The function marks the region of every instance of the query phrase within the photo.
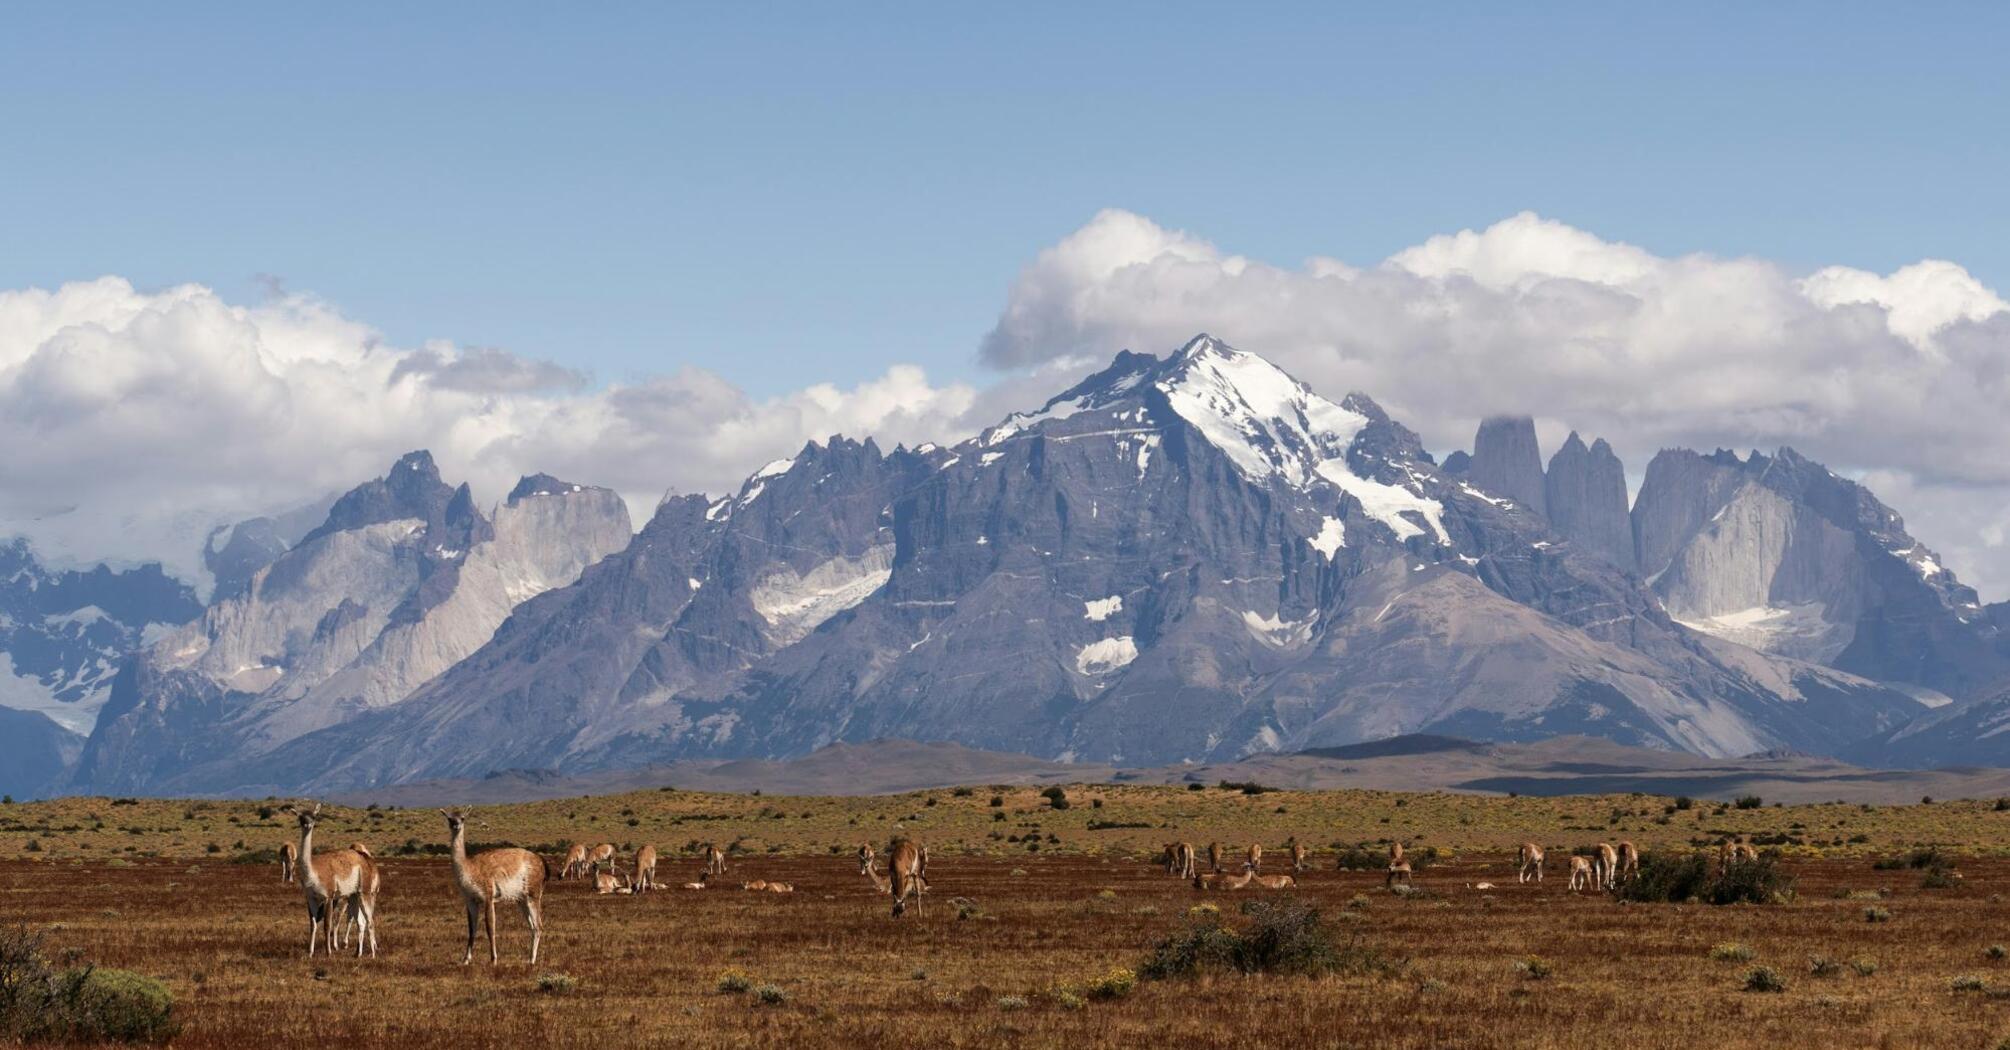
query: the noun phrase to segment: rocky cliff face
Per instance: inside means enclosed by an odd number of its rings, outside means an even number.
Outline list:
[[[1603,557],[1624,570],[1633,571],[1637,568],[1624,467],[1608,443],[1600,437],[1588,449],[1574,430],[1551,459],[1544,478],[1548,518],[1557,533],[1583,548]]]
[[[201,609],[190,588],[165,576],[157,564],[118,572],[102,565],[87,571],[46,569],[22,540],[0,543],[0,718],[0,789],[21,798],[40,789],[76,757],[83,735],[91,730],[107,698],[119,665],[151,636],[196,617]]]
[[[1976,595],[1942,567],[1934,554],[1906,533],[1902,519],[1866,490],[1787,448],[1774,455],[1664,451],[1651,463],[1632,517],[1642,566],[1672,617],[1707,633],[1766,651],[1813,660],[1846,671],[1957,699],[1983,695],[2010,681],[2010,651]]]
[[[1532,418],[1525,416],[1498,416],[1483,420],[1479,427],[1466,476],[1479,488],[1515,501],[1539,517],[1547,517],[1547,497],[1540,451]]]
[[[121,671],[103,719],[85,747],[74,781],[81,787],[109,790],[197,783],[227,786],[247,758],[304,734],[402,700],[416,688],[485,644],[516,603],[574,580],[586,566],[625,546],[630,536],[624,504],[610,491],[529,478],[489,519],[477,508],[466,486],[446,486],[430,456],[420,451],[402,458],[384,478],[365,484],[336,501],[323,525],[251,577],[240,593],[223,595],[195,622],[160,641]]]
[[[294,740],[236,771],[238,783],[322,789],[530,767],[588,771],[698,756],[782,756],[882,736],[943,740],[1079,760],[1148,763],[1337,744],[1435,728],[1503,740],[1574,731],[1722,756],[1781,746],[1830,751],[1918,712],[1914,700],[1851,675],[1722,643],[1674,624],[1636,577],[1565,542],[1530,507],[1438,470],[1413,435],[1363,395],[1328,402],[1261,359],[1201,336],[1166,360],[1128,352],[1082,384],[953,448],[892,452],[837,439],[759,471],[731,498],[668,500],[627,550],[516,609],[487,645],[401,702]]]

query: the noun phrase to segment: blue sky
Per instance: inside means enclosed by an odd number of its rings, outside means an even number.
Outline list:
[[[610,382],[698,364],[763,397],[821,378],[851,384],[901,360],[926,365],[933,379],[987,381],[975,353],[1022,265],[1104,207],[1121,207],[1280,265],[1319,253],[1365,264],[1430,237],[1530,210],[1657,253],[1759,254],[1793,270],[1842,263],[1883,273],[1924,256],[1957,260],[1990,287],[2010,288],[2010,195],[2004,193],[2010,8],[1999,5],[1675,5],[1644,13],[1586,4],[1512,12],[1481,7],[1152,5],[598,6],[588,12],[488,5],[42,5],[9,10],[0,38],[0,289],[119,274],[146,288],[195,281],[250,301],[264,273],[325,298],[406,346],[434,336],[556,360]]]

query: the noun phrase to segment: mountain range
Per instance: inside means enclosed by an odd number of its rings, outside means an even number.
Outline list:
[[[81,753],[46,760],[60,790],[197,793],[341,791],[522,769],[585,775],[684,761],[783,758],[891,736],[1114,767],[1220,762],[1429,732],[1503,743],[1582,734],[1636,746],[1725,758],[1781,749],[1874,762],[2010,761],[2010,751],[1981,733],[2010,722],[2010,613],[1983,605],[1868,490],[1794,453],[1660,452],[1629,506],[1625,469],[1607,442],[1570,435],[1545,466],[1531,420],[1495,418],[1441,464],[1366,394],[1328,401],[1260,357],[1201,335],[1165,358],[1128,352],[1070,389],[955,446],[891,450],[837,436],[761,468],[730,496],[668,496],[636,533],[614,493],[534,474],[486,513],[419,452],[330,504],[318,525],[248,524],[212,540],[215,594],[174,631],[132,638]]]

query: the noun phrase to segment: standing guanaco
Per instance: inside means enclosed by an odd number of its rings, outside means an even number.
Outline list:
[[[537,963],[542,931],[542,897],[550,874],[547,862],[537,854],[515,847],[502,847],[485,851],[470,858],[466,851],[465,831],[466,813],[442,810],[450,832],[453,877],[466,905],[468,932],[463,964],[471,963],[479,923],[486,925],[493,966],[498,960],[495,931],[496,903],[503,901],[517,901],[531,934],[530,963]]]
[[[281,869],[282,881],[289,882],[293,881],[297,854],[296,848],[291,842],[281,843],[278,851],[279,861]]]
[[[377,866],[368,856],[351,850],[336,850],[317,858],[313,851],[313,833],[321,806],[317,802],[312,809],[286,808],[296,814],[300,832],[297,871],[304,894],[310,922],[309,957],[313,956],[319,939],[324,935],[329,939],[332,954],[336,925],[346,908],[356,908],[360,925],[356,943],[357,955],[376,954],[375,911],[380,882]]]
[[[705,872],[712,875],[723,874],[726,870],[726,853],[715,844],[708,844],[705,848]]]
[[[646,844],[638,848],[635,859],[635,872],[632,884],[634,891],[638,893],[650,891],[659,888],[655,880],[655,873],[658,861],[658,853],[653,845]]]

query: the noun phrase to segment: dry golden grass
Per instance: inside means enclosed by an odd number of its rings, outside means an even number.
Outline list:
[[[2010,816],[1980,802],[1864,811],[1854,807],[1681,811],[1661,826],[1663,799],[1546,799],[1071,788],[1072,809],[1054,813],[1031,791],[1006,792],[1006,822],[991,821],[988,789],[872,799],[770,799],[661,793],[487,809],[479,837],[537,843],[580,839],[655,843],[666,852],[658,877],[674,885],[695,877],[699,863],[686,841],[742,841],[725,882],[779,878],[798,887],[789,896],[724,889],[597,897],[578,881],[552,885],[545,960],[530,968],[520,919],[504,914],[501,967],[459,966],[464,919],[444,859],[391,856],[403,840],[443,841],[437,814],[344,810],[322,825],[326,843],[369,842],[386,862],[381,959],[307,958],[301,894],[271,866],[227,863],[237,841],[268,848],[286,834],[252,804],[68,801],[0,809],[0,920],[48,927],[53,947],[164,978],[181,1000],[182,1046],[314,1045],[1045,1046],[1130,1046],[1171,1033],[1188,1045],[1589,1048],[1993,1046],[2010,1031],[2010,962],[1987,956],[2003,929],[2010,860],[1999,858]],[[1424,895],[1404,900],[1382,890],[1379,872],[1339,872],[1323,851],[1296,892],[1319,905],[1333,931],[1402,963],[1392,974],[1142,981],[1130,996],[1069,1007],[1055,990],[1138,962],[1203,899],[1230,914],[1259,891],[1203,895],[1163,875],[1144,855],[1169,837],[1246,843],[1253,827],[1273,849],[1289,834],[1320,844],[1402,835],[1458,854],[1417,874]],[[1674,849],[1715,829],[1783,833],[1795,822],[1824,842],[1866,833],[1872,842],[1785,850],[1800,893],[1794,902],[1763,907],[1629,904],[1567,891],[1557,855],[1541,888],[1516,886],[1506,846],[1530,835],[1562,845],[1621,837]],[[893,921],[848,854],[857,841],[883,842],[897,822],[930,843],[932,888],[922,914]],[[1963,850],[1961,886],[1928,891],[1916,870],[1874,871],[1869,857],[1928,840]],[[729,968],[784,994],[779,1004],[717,988]],[[1742,991],[1745,970],[1768,964],[1788,979],[1783,994]],[[1752,962],[1712,960],[1713,944],[1749,945]],[[1530,954],[1549,962],[1549,976],[1532,979],[1513,965]],[[1811,973],[1811,955],[1843,963],[1831,977]],[[1034,833],[1039,851],[988,837]],[[1155,826],[1088,831],[1089,819]],[[1957,977],[1981,976],[1982,991],[1955,991]],[[1871,904],[1890,911],[1890,922],[1865,922]],[[1875,959],[1875,973],[1860,976],[1848,961]]]

